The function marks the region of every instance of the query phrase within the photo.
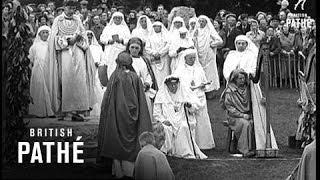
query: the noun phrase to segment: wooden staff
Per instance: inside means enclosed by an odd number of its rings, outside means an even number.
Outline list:
[[[184,110],[186,118],[189,131],[192,145],[193,150],[195,158],[197,159],[197,157],[194,144],[193,139],[193,138],[190,125],[189,122],[188,114],[186,104],[182,105],[184,106]]]

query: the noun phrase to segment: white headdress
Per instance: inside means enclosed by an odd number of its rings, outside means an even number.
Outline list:
[[[256,46],[247,36],[243,35],[238,35],[235,39],[235,43],[234,41],[235,45],[237,51],[238,50],[236,45],[237,41],[246,41],[248,44],[245,50],[248,51],[250,51],[255,54],[258,54],[259,49]]]
[[[182,27],[186,27],[185,24],[185,23],[182,17],[178,16],[176,16],[173,20],[171,24],[171,26],[169,30],[170,32],[174,32],[172,31],[176,30],[174,26],[174,23],[177,22],[182,22]]]
[[[40,32],[45,30],[49,32],[49,36],[47,40],[44,42],[48,42],[48,41],[50,37],[51,32],[51,28],[49,26],[43,25],[42,27],[41,25],[37,32],[36,38],[35,38],[34,42],[41,42],[42,41],[40,36]]]
[[[148,16],[144,15],[143,15],[139,17],[137,21],[136,28],[134,29],[143,29],[140,23],[140,21],[142,18],[146,18],[147,24],[147,28],[148,32],[151,32],[152,28],[152,23]]]

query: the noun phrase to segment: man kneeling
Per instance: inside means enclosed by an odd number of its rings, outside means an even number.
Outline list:
[[[244,157],[246,157],[254,155],[254,152],[252,151],[254,142],[252,141],[253,133],[253,123],[251,105],[251,101],[249,89],[248,84],[248,77],[243,69],[234,69],[230,75],[229,81],[226,88],[222,93],[220,101],[224,110],[227,112],[228,120],[228,124],[230,128],[234,131],[235,135],[238,140],[237,149],[242,153]]]
[[[154,146],[155,142],[155,138],[152,132],[143,132],[139,137],[139,142],[142,149],[140,151],[135,162],[135,179],[144,180],[150,180],[148,179],[157,180],[174,180],[174,176],[171,168],[164,154]]]

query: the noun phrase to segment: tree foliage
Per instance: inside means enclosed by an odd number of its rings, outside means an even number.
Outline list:
[[[5,155],[7,161],[11,162],[16,161],[17,153],[18,147],[17,149],[18,142],[22,140],[25,135],[27,131],[27,124],[23,120],[23,116],[27,114],[28,110],[28,106],[31,101],[30,93],[29,93],[31,70],[29,66],[30,61],[28,58],[28,52],[32,42],[30,30],[28,26],[25,25],[27,16],[24,9],[19,6],[14,12],[13,17],[9,25],[9,32],[7,38],[7,49],[3,52],[5,57],[4,61],[6,61],[6,72],[5,76],[6,80],[6,116],[5,141],[6,142],[4,155]]]

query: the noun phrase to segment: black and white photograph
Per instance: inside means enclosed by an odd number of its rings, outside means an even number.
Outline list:
[[[1,103],[2,107],[1,148],[2,164],[1,179],[72,179],[105,180],[109,179],[138,180],[316,180],[316,58],[316,0],[2,0],[2,61],[1,66],[2,94]]]

